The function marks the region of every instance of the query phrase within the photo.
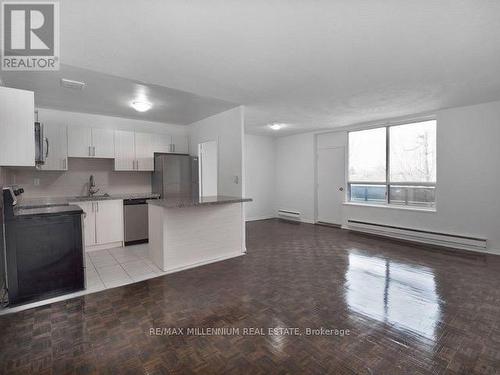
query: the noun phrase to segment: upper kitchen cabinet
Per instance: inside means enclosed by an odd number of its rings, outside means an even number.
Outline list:
[[[153,140],[153,154],[154,152],[161,153],[167,153],[171,152],[172,138],[170,135],[166,134],[156,134]]]
[[[105,129],[74,126],[68,126],[68,157],[81,157],[104,158],[113,158],[115,153],[114,140],[114,131],[111,129]]]
[[[46,150],[45,148],[46,158],[45,163],[39,167],[41,170],[56,171],[64,171],[68,169],[68,146],[67,127],[63,125],[52,124],[44,123],[44,136],[46,139]]]
[[[35,148],[34,125],[34,93],[30,91],[21,90],[4,87],[0,87],[0,166],[35,166]]]
[[[154,171],[154,161],[153,140],[156,135],[148,133],[141,133],[135,132],[135,144],[136,166],[136,170],[143,171]]]
[[[115,170],[120,171],[154,171],[154,140],[157,136],[156,134],[117,130],[115,133]]]
[[[160,153],[176,153],[185,154],[189,153],[189,146],[188,137],[184,135],[174,135],[160,134],[156,134],[153,140],[153,151]]]
[[[135,170],[136,163],[135,154],[135,136],[133,131],[127,131],[115,130],[115,171],[130,171]]]
[[[187,136],[185,135],[172,135],[172,148],[171,152],[173,153],[188,154],[189,152],[189,141]]]

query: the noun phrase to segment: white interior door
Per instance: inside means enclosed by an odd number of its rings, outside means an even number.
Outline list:
[[[345,198],[345,147],[330,148],[318,149],[317,170],[317,221],[326,223],[342,225],[342,204]]]
[[[218,195],[218,158],[217,141],[210,141],[208,142],[200,143],[199,146],[200,179],[200,196],[214,196]]]

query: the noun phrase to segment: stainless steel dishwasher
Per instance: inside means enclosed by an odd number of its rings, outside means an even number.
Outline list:
[[[124,199],[124,229],[125,245],[130,245],[148,242],[148,206],[145,197],[140,199]]]

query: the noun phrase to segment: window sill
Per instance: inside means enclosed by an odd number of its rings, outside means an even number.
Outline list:
[[[367,207],[374,208],[390,209],[408,211],[413,211],[431,213],[435,213],[437,212],[436,208],[427,208],[415,207],[401,206],[385,204],[374,204],[366,203],[348,202],[344,202],[343,205],[346,206]]]

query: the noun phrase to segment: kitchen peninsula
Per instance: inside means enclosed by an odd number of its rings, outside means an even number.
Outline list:
[[[238,256],[245,253],[245,247],[243,203],[252,201],[253,199],[227,196],[210,196],[208,197],[174,197],[156,200],[149,200],[149,256],[158,267],[164,271],[175,271]]]

